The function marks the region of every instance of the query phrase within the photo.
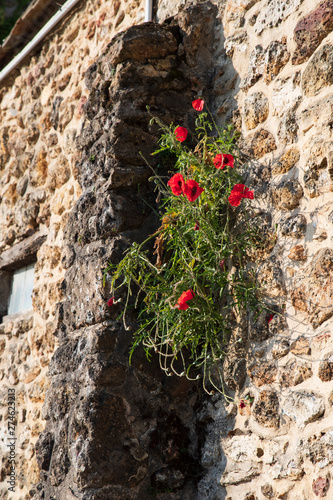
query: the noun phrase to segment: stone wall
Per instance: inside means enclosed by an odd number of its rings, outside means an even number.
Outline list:
[[[23,242],[40,234],[47,238],[37,253],[32,315],[0,325],[1,442],[0,453],[1,461],[0,498],[29,498],[28,492],[32,485],[38,481],[39,475],[34,445],[45,424],[42,407],[48,382],[47,374],[50,361],[58,342],[54,334],[56,305],[64,295],[61,285],[65,272],[62,262],[63,232],[71,210],[81,193],[76,164],[81,154],[74,144],[84,122],[83,108],[89,93],[84,81],[85,71],[105,48],[116,32],[143,21],[144,2],[134,1],[113,2],[85,1],[59,24],[38,50],[31,54],[20,67],[1,83],[0,97],[0,285],[3,292],[4,276],[1,270],[4,263],[3,256],[20,255],[17,249]],[[15,494],[8,492],[7,475],[9,471],[7,440],[8,407],[7,389],[16,389],[17,426],[16,465],[17,481]]]
[[[7,389],[15,386],[18,399],[18,498],[29,498],[27,491],[38,479],[37,460],[41,475],[31,494],[35,499],[106,498],[212,499],[247,500],[281,499],[302,500],[333,495],[329,473],[333,457],[332,225],[332,34],[333,2],[308,0],[217,0],[212,4],[198,1],[199,8],[189,8],[185,2],[160,0],[155,7],[158,21],[165,25],[130,29],[109,43],[113,35],[143,19],[143,5],[136,2],[86,2],[72,14],[1,88],[0,223],[0,252],[4,254],[38,232],[47,236],[37,255],[33,316],[0,326],[2,417],[2,439],[5,444],[6,400]],[[198,387],[164,377],[139,354],[130,368],[126,359],[130,336],[116,320],[117,311],[106,310],[107,288],[103,288],[101,270],[109,259],[117,260],[128,243],[153,229],[156,222],[140,198],[144,195],[154,203],[145,165],[137,154],[140,148],[148,154],[159,131],[148,126],[147,105],[162,118],[191,126],[190,99],[201,92],[220,122],[232,120],[243,136],[240,145],[247,185],[256,192],[254,204],[267,229],[267,245],[256,263],[269,311],[247,317],[248,327],[237,352],[231,353],[225,365],[226,381],[236,404],[227,405],[219,395],[206,400]],[[6,455],[2,444],[2,498],[6,498]]]
[[[220,36],[216,49],[216,78],[212,95],[217,116],[233,120],[243,137],[240,147],[244,156],[246,182],[255,193],[255,205],[267,221],[271,217],[271,237],[263,259],[258,259],[258,277],[270,310],[255,319],[249,316],[249,329],[243,340],[245,344],[226,364],[227,381],[238,403],[220,410],[219,398],[209,404],[208,413],[215,419],[206,442],[202,465],[207,466],[207,476],[201,481],[200,499],[225,498],[229,500],[281,499],[300,500],[324,497],[331,498],[330,471],[333,458],[333,412],[332,407],[333,381],[332,237],[332,85],[331,68],[333,3],[304,0],[236,1],[226,1],[221,17],[224,39]],[[240,357],[246,369],[244,376],[239,377]]]

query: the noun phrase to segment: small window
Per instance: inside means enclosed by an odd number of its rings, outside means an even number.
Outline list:
[[[40,232],[37,232],[11,247],[0,254],[0,323],[13,320],[15,317],[32,311],[32,296],[34,277],[34,269],[37,259],[37,253],[39,249],[46,240],[46,235]]]
[[[12,281],[10,295],[9,294],[8,313],[7,311],[8,316],[13,315],[19,313],[23,313],[28,311],[32,309],[32,294],[34,278],[34,264],[30,264],[26,266],[15,270],[12,274]]]

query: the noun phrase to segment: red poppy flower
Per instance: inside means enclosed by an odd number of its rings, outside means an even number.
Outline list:
[[[177,196],[181,195],[184,191],[185,186],[185,182],[183,177],[180,173],[176,173],[168,182],[167,184],[169,185],[171,189],[173,194]]]
[[[241,409],[245,408],[246,404],[245,404],[244,400],[240,400],[239,406]]]
[[[190,202],[194,202],[201,194],[204,190],[204,189],[200,187],[198,183],[194,180],[190,180],[186,181],[184,189],[184,193],[187,198]]]
[[[192,100],[192,105],[195,110],[198,111],[202,111],[204,106],[204,100],[202,99],[197,99],[193,101]]]
[[[223,169],[227,166],[229,166],[232,168],[234,168],[234,159],[232,155],[228,154],[217,154],[214,159],[213,161],[214,165],[217,169]]]
[[[111,297],[107,302],[107,304],[110,308],[114,303],[114,301],[115,297]]]
[[[274,316],[272,313],[269,317],[269,319],[267,321],[268,324],[273,320]]]
[[[179,126],[175,129],[175,133],[176,139],[177,141],[182,142],[186,140],[188,133],[187,129],[183,127]]]
[[[194,230],[199,230],[200,228],[198,221],[196,221],[194,228]]]
[[[186,302],[194,298],[195,295],[193,291],[191,290],[187,290],[187,291],[182,293],[182,294],[179,298],[175,307],[181,310],[185,310],[188,309],[189,305]]]
[[[254,197],[253,191],[251,191],[243,184],[236,184],[233,188],[230,195],[228,199],[230,204],[233,206],[239,206],[242,198],[244,198],[253,199]]]

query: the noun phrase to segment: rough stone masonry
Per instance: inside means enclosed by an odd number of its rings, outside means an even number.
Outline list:
[[[36,255],[33,315],[0,326],[2,396],[12,386],[18,393],[18,496],[40,498],[140,498],[217,500],[312,499],[332,496],[331,478],[333,409],[332,262],[333,214],[332,191],[332,2],[315,0],[220,0],[197,3],[160,0],[156,5],[157,20],[164,25],[129,28],[142,21],[143,3],[135,0],[107,2],[88,0],[79,6],[1,88],[0,122],[0,263],[17,253],[20,245],[36,235],[44,240]],[[130,338],[117,321],[117,311],[106,310],[107,289],[102,288],[102,270],[109,259],[118,259],[128,243],[154,228],[156,222],[142,199],[154,202],[147,167],[136,151],[151,152],[159,131],[149,125],[146,104],[163,119],[191,127],[190,101],[201,91],[220,123],[232,120],[242,135],[240,147],[245,163],[246,182],[256,194],[253,202],[267,242],[258,255],[258,274],[270,313],[249,315],[247,335],[225,365],[226,380],[236,402],[228,406],[218,395],[205,401],[198,388],[159,375],[158,367],[137,355],[131,368],[126,362]],[[7,455],[1,451],[1,496],[6,498]],[[1,278],[8,280],[9,270],[0,268]],[[6,408],[1,406],[2,423],[6,418]],[[107,48],[111,35],[117,35]]]
[[[175,120],[189,127],[191,101],[197,92],[207,92],[210,81],[212,59],[198,55],[198,39],[204,39],[208,54],[217,11],[209,2],[199,7],[192,7],[184,12],[179,24],[174,21],[162,27],[152,23],[133,27],[115,37],[102,55],[90,66],[85,75],[89,96],[85,106],[85,125],[76,142],[81,155],[77,168],[82,194],[71,211],[64,233],[62,265],[67,270],[61,286],[65,299],[58,304],[58,346],[49,368],[50,386],[46,394],[43,413],[47,423],[36,444],[37,461],[41,471],[40,481],[33,489],[33,498],[75,498],[114,499],[147,498],[156,493],[169,498],[192,498],[196,493],[196,485],[201,476],[199,424],[195,414],[200,399],[197,386],[178,380],[165,380],[154,363],[147,364],[141,352],[136,353],[132,365],[128,366],[128,351],[132,336],[117,319],[119,311],[107,307],[107,288],[103,287],[102,274],[109,261],[116,262],[130,242],[154,231],[157,221],[146,203],[154,204],[154,194],[147,181],[151,172],[142,159],[140,152],[148,159],[158,138],[158,127],[149,124],[150,116],[147,110],[167,123]]]

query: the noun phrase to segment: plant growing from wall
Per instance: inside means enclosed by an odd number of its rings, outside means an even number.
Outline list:
[[[168,376],[174,375],[183,376],[193,380],[202,377],[205,390],[211,393],[213,387],[223,393],[222,362],[228,352],[231,330],[246,313],[249,307],[255,307],[258,302],[254,273],[248,265],[248,254],[256,238],[256,231],[248,223],[248,200],[253,199],[253,192],[243,184],[237,165],[238,161],[236,147],[237,136],[231,127],[222,129],[210,121],[202,99],[196,99],[192,104],[198,115],[196,120],[195,147],[187,147],[188,131],[183,127],[165,126],[157,120],[162,130],[158,150],[153,154],[170,155],[174,160],[175,172],[166,178],[155,172],[151,180],[155,183],[158,194],[161,225],[157,231],[141,244],[133,243],[121,261],[116,265],[110,264],[105,273],[105,279],[110,278],[112,295],[107,304],[113,308],[126,288],[126,297],[121,315],[127,330],[126,316],[133,305],[138,311],[138,327],[134,334],[134,340],[130,354],[140,345],[145,349],[148,359],[154,352],[159,356],[160,366]]]

